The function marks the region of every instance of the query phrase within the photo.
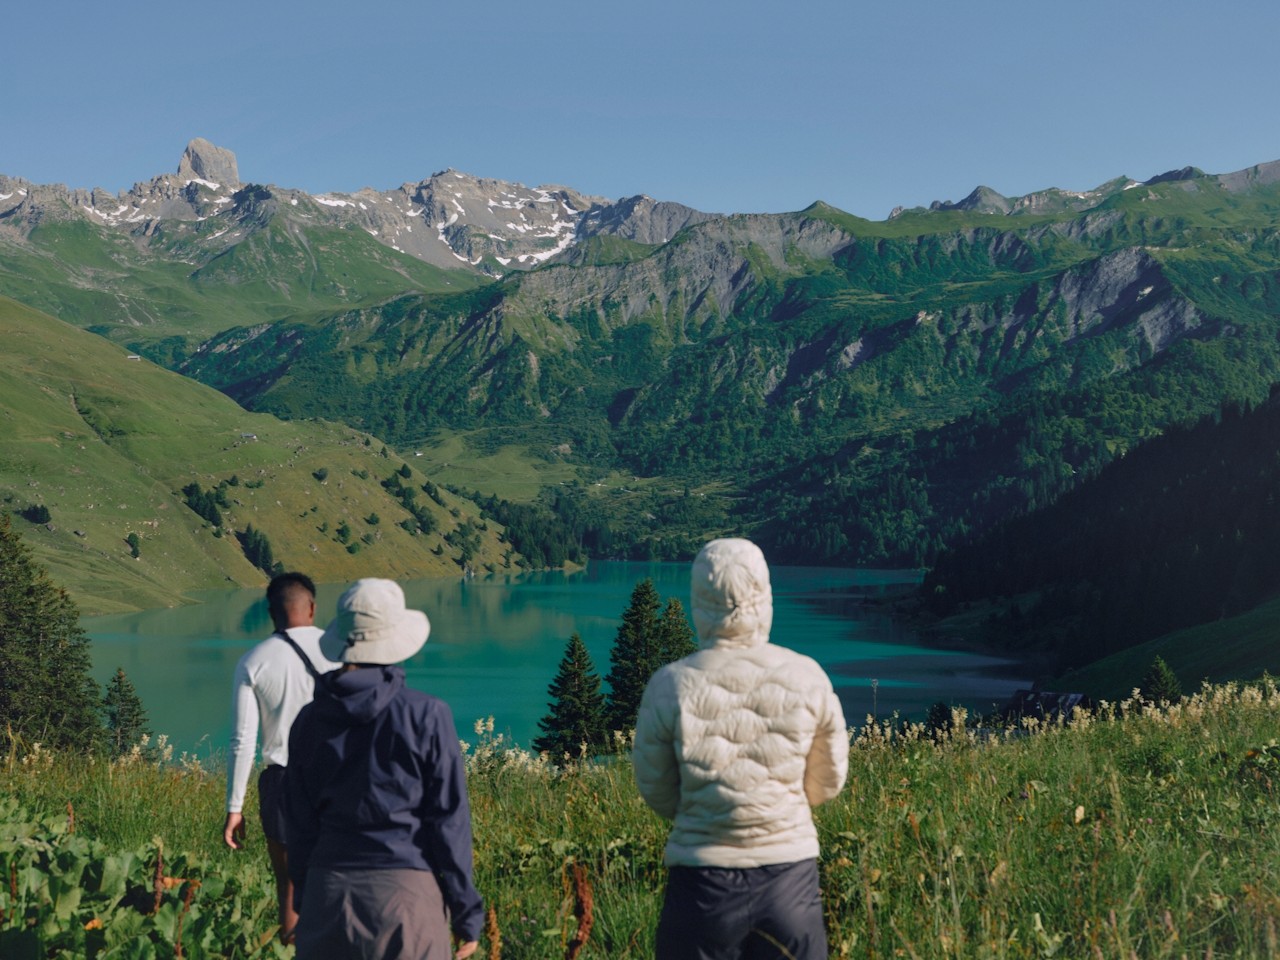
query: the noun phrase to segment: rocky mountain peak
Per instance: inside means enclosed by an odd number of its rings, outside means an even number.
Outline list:
[[[663,244],[687,226],[711,219],[716,215],[701,212],[680,204],[655,200],[647,195],[638,195],[613,202],[596,202],[584,215],[580,230],[581,235],[610,234],[647,244]]]
[[[240,187],[236,155],[231,151],[217,146],[202,138],[195,138],[189,142],[181,159],[177,173],[179,178],[187,180],[202,180],[218,184],[233,191]]]
[[[934,201],[930,206],[930,210],[934,211],[957,210],[987,213],[1008,214],[1012,206],[1010,200],[989,187],[980,185],[976,188],[966,197],[957,203],[953,203],[949,201]]]
[[[1203,171],[1190,165],[1179,169],[1168,171],[1153,177],[1143,183],[1148,186],[1168,182],[1173,182],[1197,179],[1205,176]]]

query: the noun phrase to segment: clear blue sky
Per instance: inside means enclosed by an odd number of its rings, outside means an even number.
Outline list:
[[[117,190],[175,169],[187,140],[200,135],[237,153],[242,179],[322,192],[394,187],[446,168],[533,184],[556,183],[612,198],[642,193],[721,213],[798,210],[818,198],[870,219],[883,219],[893,206],[959,199],[980,183],[1012,196],[1051,186],[1085,190],[1120,174],[1140,179],[1189,164],[1217,174],[1280,158],[1280,81],[1276,72],[1280,10],[1275,0],[1048,2],[1044,0],[542,0],[342,0],[238,0],[198,5],[168,0],[35,0],[10,6],[0,18],[0,172],[38,182]]]

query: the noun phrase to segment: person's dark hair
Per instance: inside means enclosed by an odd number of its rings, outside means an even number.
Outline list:
[[[274,577],[268,585],[266,594],[270,616],[277,625],[284,621],[286,609],[301,591],[305,591],[313,601],[317,592],[312,580],[304,574],[296,572],[288,572]]]

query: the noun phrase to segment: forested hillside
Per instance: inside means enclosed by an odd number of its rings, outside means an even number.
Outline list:
[[[316,323],[293,322],[229,330],[190,355],[181,368],[254,407],[283,415],[339,418],[408,445],[464,430],[477,450],[514,444],[590,471],[609,469],[690,485],[725,483],[727,493],[691,518],[635,523],[624,508],[613,513],[626,535],[607,537],[614,552],[640,556],[679,556],[679,544],[725,527],[749,531],[788,562],[924,565],[945,546],[1007,515],[1047,503],[1133,445],[1230,401],[1259,402],[1279,376],[1280,187],[1260,177],[1246,183],[1189,173],[1185,179],[1105,187],[1095,198],[1004,213],[963,210],[915,211],[875,224],[820,205],[793,215],[704,219],[659,246],[614,245],[456,296],[410,295]]]
[[[1000,523],[986,533],[943,553],[922,586],[936,613],[949,614],[968,602],[996,600],[998,613],[989,624],[988,639],[1010,649],[1057,650],[1059,669],[1075,667],[1185,627],[1242,614],[1280,592],[1280,394],[1279,390],[1254,410],[1232,404],[1193,425],[1173,429],[1141,446],[1044,509]]]

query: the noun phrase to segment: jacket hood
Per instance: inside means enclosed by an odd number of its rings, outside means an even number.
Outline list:
[[[336,670],[321,677],[315,699],[316,709],[325,718],[338,720],[345,723],[365,723],[379,715],[405,685],[405,675],[402,668],[394,666],[381,666],[346,671]]]
[[[773,612],[769,571],[762,552],[753,542],[744,539],[727,538],[714,540],[706,544],[695,558],[691,578],[692,613],[700,647],[755,647],[768,642]]]

